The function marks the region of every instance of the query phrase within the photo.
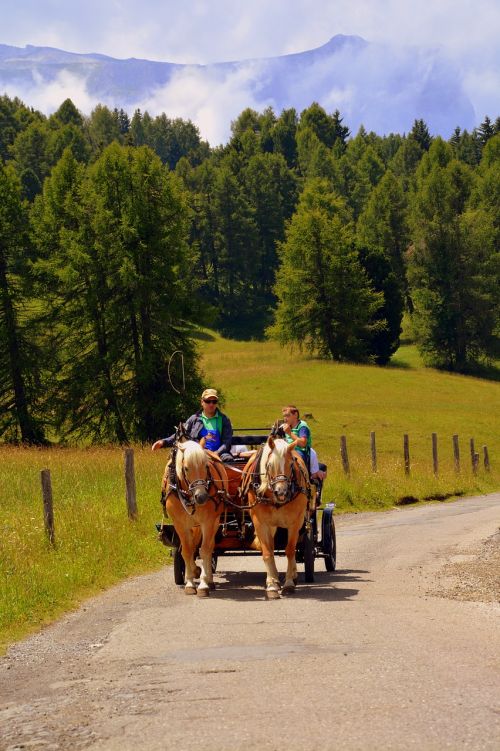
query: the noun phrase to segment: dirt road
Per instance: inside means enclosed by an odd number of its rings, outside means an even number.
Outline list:
[[[498,576],[498,533],[500,493],[453,503],[337,518],[338,572],[327,574],[320,560],[315,584],[301,586],[293,597],[273,602],[263,600],[263,567],[259,558],[221,558],[217,591],[206,600],[185,596],[173,583],[171,569],[130,580],[91,601],[44,632],[15,646],[0,662],[0,749],[91,749],[95,751],[176,749],[180,751],[305,750],[500,749],[500,648],[499,607],[494,600],[493,578]],[[467,570],[482,568],[482,577],[467,579]],[[469,597],[456,598],[456,592],[469,589]]]

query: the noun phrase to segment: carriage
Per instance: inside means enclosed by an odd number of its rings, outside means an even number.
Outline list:
[[[212,558],[212,572],[216,570],[218,558],[222,556],[261,555],[261,550],[257,541],[254,526],[249,514],[242,505],[238,491],[247,459],[242,457],[234,457],[233,461],[224,465],[228,476],[228,493],[215,537],[215,542]],[[308,512],[299,533],[296,549],[296,561],[304,564],[304,581],[308,583],[314,582],[315,560],[322,557],[326,570],[330,572],[336,569],[336,539],[334,517],[335,503],[322,503],[323,482],[318,482],[315,487],[315,503]],[[169,548],[173,561],[174,582],[183,586],[185,579],[185,565],[181,550],[179,537],[171,521],[165,520],[157,526],[159,540]],[[241,433],[232,437],[232,446],[241,445],[257,448],[268,440],[269,429],[249,429],[257,432]],[[287,544],[288,533],[286,529],[278,527],[274,539],[274,547],[275,555],[283,555]]]

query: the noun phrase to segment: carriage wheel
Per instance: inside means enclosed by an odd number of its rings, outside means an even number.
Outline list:
[[[183,558],[181,552],[180,548],[174,548],[174,580],[177,585],[185,585],[185,563]]]
[[[333,509],[327,508],[323,511],[322,524],[322,545],[324,556],[326,570],[330,572],[335,571],[336,567],[336,537],[335,526],[333,516]]]
[[[314,582],[314,564],[315,554],[314,531],[313,526],[311,523],[308,530],[306,526],[303,539],[304,541],[303,545],[304,549],[304,570],[305,574],[304,578],[306,583],[310,583]]]

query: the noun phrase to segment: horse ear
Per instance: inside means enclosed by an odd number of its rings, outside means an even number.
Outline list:
[[[186,450],[186,446],[183,445],[179,443],[177,447],[181,452],[184,452]]]
[[[179,442],[187,439],[187,434],[183,423],[181,421],[178,426],[176,430],[175,438],[176,442]]]
[[[275,446],[275,443],[271,435],[270,437],[269,435],[267,443],[271,450],[274,450]]]

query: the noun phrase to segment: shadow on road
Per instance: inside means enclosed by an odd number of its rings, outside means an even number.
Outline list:
[[[369,582],[373,581],[364,577],[370,571],[362,570],[341,569],[335,572],[320,571],[315,573],[315,583],[304,583],[304,573],[299,571],[299,581],[295,593],[290,597],[304,599],[312,599],[326,601],[351,601],[359,594],[359,588],[342,586],[346,584],[354,584],[358,582]],[[213,595],[219,599],[225,599],[238,601],[265,600],[264,584],[265,580],[265,572],[234,571],[223,571],[216,576],[216,590]]]

